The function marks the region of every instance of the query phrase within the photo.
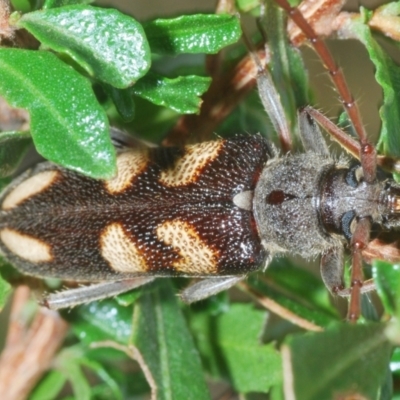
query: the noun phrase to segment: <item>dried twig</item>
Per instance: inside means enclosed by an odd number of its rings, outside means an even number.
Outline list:
[[[12,307],[9,327],[6,340],[5,348],[0,358],[0,391],[2,399],[13,400],[22,400],[28,397],[31,391],[43,374],[51,366],[54,356],[64,339],[68,325],[56,312],[41,308],[36,313],[31,324],[23,316],[26,303],[30,294],[29,288],[21,285],[15,292]]]

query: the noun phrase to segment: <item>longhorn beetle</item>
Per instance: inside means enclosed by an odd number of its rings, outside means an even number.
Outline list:
[[[101,283],[48,296],[45,303],[52,308],[59,308],[114,295],[149,282],[158,277],[180,276],[203,278],[183,291],[182,300],[191,303],[227,289],[246,277],[249,272],[266,266],[273,255],[287,252],[305,257],[321,256],[321,271],[323,280],[330,291],[340,295],[349,294],[343,284],[343,254],[346,246],[353,254],[349,319],[356,320],[359,314],[359,296],[362,289],[361,251],[368,244],[372,223],[387,229],[398,227],[400,186],[393,181],[378,177],[376,170],[376,150],[368,140],[356,105],[348,89],[343,76],[326,47],[299,11],[284,0],[276,0],[304,33],[324,62],[335,84],[361,143],[348,140],[345,134],[314,109],[306,108],[299,115],[300,135],[306,153],[280,157],[262,136],[242,136],[180,147],[145,149],[119,148],[118,175],[110,181],[96,181],[47,162],[38,165],[13,181],[0,196],[0,249],[8,259],[22,271],[31,275]],[[259,64],[258,87],[264,105],[288,149],[292,146],[284,136],[284,116],[279,98],[266,71]],[[359,155],[360,163],[336,162],[331,156],[314,120],[319,122],[345,146]]]

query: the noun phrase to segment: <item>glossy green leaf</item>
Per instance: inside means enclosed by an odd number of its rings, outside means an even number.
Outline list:
[[[299,400],[315,400],[341,398],[352,395],[356,398],[378,399],[381,387],[385,384],[387,369],[391,353],[391,346],[384,333],[385,324],[371,324],[362,325],[338,324],[323,332],[304,335],[295,335],[285,340],[284,353],[284,373],[287,378],[286,395]]]
[[[138,289],[133,290],[120,294],[115,297],[115,300],[120,306],[127,307],[133,304],[138,299],[139,299],[142,294],[142,288],[138,288]]]
[[[381,133],[378,145],[380,151],[391,156],[400,157],[400,135],[398,135],[398,128],[400,125],[400,67],[388,56],[374,39],[367,24],[359,19],[353,19],[348,23],[348,27],[357,39],[363,43],[367,50],[376,70],[375,75],[378,84],[382,87],[383,93],[383,104],[380,110],[380,115],[382,123]]]
[[[77,309],[73,316],[74,322],[73,329],[77,336],[85,343],[89,344],[94,341],[112,340],[126,345],[131,334],[132,307],[119,306],[114,300],[108,299],[100,302],[93,302],[82,306]]]
[[[153,53],[173,55],[183,53],[203,53],[212,54],[216,53],[223,48],[238,41],[241,36],[240,20],[235,16],[224,14],[198,14],[196,15],[190,15],[169,19],[157,19],[144,24],[143,27],[145,31]]]
[[[94,2],[94,0],[45,0],[43,4],[43,9],[47,9],[51,8],[69,6],[67,5],[85,4],[89,4]]]
[[[396,264],[393,265],[387,262],[376,260],[373,263],[373,270],[372,268],[374,282],[378,293],[381,299],[387,313],[394,315],[400,316],[400,265]]]
[[[142,26],[132,18],[125,15],[114,9],[103,9],[90,6],[74,5],[29,13],[22,16],[16,25],[28,30],[46,47],[61,53],[66,53],[86,70],[92,76],[117,88],[125,88],[133,84],[148,71],[151,62],[150,51]]]
[[[78,171],[95,178],[111,178],[116,172],[115,150],[111,143],[107,118],[103,110],[98,103],[93,93],[90,83],[73,69],[62,62],[53,54],[44,52],[2,48],[0,52],[0,92],[12,106],[26,109],[30,112],[31,124],[31,134],[37,150],[44,157],[65,167]]]
[[[30,145],[32,145],[32,140],[29,132],[0,132],[0,177],[4,177],[12,175],[15,172],[26,153]]]
[[[215,322],[214,337],[208,337],[217,347],[217,351],[227,369],[229,378],[233,386],[237,391],[242,393],[253,392],[268,392],[272,386],[281,383],[282,377],[281,362],[281,358],[276,349],[274,344],[262,345],[259,340],[266,317],[266,312],[254,309],[253,304],[232,304],[228,312],[222,314]]]
[[[51,370],[40,382],[36,387],[33,392],[29,398],[31,400],[51,400],[55,399],[63,387],[66,382],[67,378],[61,371],[55,370]]]
[[[153,290],[145,294],[135,303],[134,312],[133,335],[133,343],[139,350],[158,388],[157,400],[169,399],[180,400],[194,399],[199,400],[210,398],[202,370],[199,356],[185,322],[174,291],[169,281],[164,279],[152,285]]]
[[[145,77],[138,81],[136,85],[132,89],[133,93],[146,99],[154,103],[154,104],[168,107],[179,113],[185,114],[198,113],[202,101],[200,97],[208,88],[211,82],[211,78],[196,76],[181,76],[177,78],[171,79],[152,73],[148,73]]]

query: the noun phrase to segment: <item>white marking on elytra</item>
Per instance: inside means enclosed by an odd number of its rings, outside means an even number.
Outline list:
[[[148,162],[148,158],[145,153],[136,151],[128,151],[120,154],[117,159],[117,174],[112,180],[105,181],[105,186],[108,191],[112,194],[117,194],[122,192],[131,185],[133,181],[138,175],[144,171],[147,166]]]
[[[0,238],[4,245],[8,248],[10,252],[23,259],[33,263],[48,262],[52,261],[53,257],[51,250],[51,246],[45,242],[37,238],[24,234],[12,229],[5,228],[0,231]]]
[[[182,258],[171,265],[178,271],[194,274],[211,274],[217,272],[217,268],[218,252],[207,245],[195,230],[189,223],[179,220],[174,220],[165,222],[157,227],[156,231],[158,239],[168,245],[173,247]]]
[[[185,154],[179,159],[177,161],[173,167],[167,170],[161,172],[160,179],[159,179],[161,183],[167,186],[182,186],[196,181],[204,167],[213,161],[218,156],[223,145],[223,140],[212,141],[194,145],[189,145],[184,147]]]
[[[130,237],[126,234],[122,225],[118,223],[112,223],[105,228],[100,238],[101,252],[102,256],[107,260],[111,267],[116,271],[126,273],[146,272],[148,268],[145,258],[142,256],[141,252],[133,242]]]
[[[47,188],[51,186],[56,179],[59,173],[55,170],[50,170],[46,171],[40,172],[39,173],[26,179],[18,185],[7,194],[1,206],[3,210],[9,210],[17,206],[25,200],[26,200],[33,196],[38,194],[43,191]]]
[[[252,210],[254,192],[249,190],[241,192],[234,196],[233,201],[234,204],[238,207],[245,210],[250,211]]]

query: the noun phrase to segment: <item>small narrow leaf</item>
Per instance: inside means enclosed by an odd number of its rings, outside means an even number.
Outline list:
[[[2,310],[6,303],[8,298],[11,293],[12,289],[9,283],[6,281],[0,276],[0,310]]]
[[[126,344],[131,334],[131,330],[132,308],[118,305],[114,300],[108,299],[99,302],[94,302],[82,306],[73,313],[74,324],[73,329],[77,336],[85,343],[89,344],[94,341],[113,340],[119,343]]]
[[[45,52],[1,48],[0,53],[0,92],[12,106],[26,109],[30,112],[31,124],[31,134],[37,150],[44,157],[54,162],[96,178],[111,178],[116,172],[115,150],[111,143],[107,118],[104,111],[97,102],[89,82],[73,69],[62,62],[53,54]]]
[[[400,316],[400,265],[397,264],[393,265],[387,262],[376,260],[373,263],[373,268],[372,270],[374,282],[378,293],[381,299],[387,313],[394,315]]]
[[[18,27],[23,27],[31,33],[45,46],[53,50],[67,54],[83,67],[88,73],[100,80],[118,88],[125,88],[131,85],[148,71],[151,62],[150,57],[150,50],[142,27],[138,22],[114,9],[105,9],[81,5],[73,5],[34,12],[23,15],[20,20],[16,23]]]
[[[133,120],[135,116],[135,105],[132,94],[132,90],[130,88],[124,89],[119,89],[109,85],[104,84],[104,88],[110,97],[114,104],[118,112],[122,118],[125,122],[129,122]]]
[[[0,132],[0,178],[12,175],[18,167],[21,161],[25,155],[28,149],[32,144],[32,140],[29,132]]]
[[[42,379],[29,398],[31,400],[52,400],[56,398],[59,393],[62,389],[67,379],[65,375],[59,371],[55,370],[52,370]]]
[[[235,16],[224,14],[199,14],[195,15],[189,15],[171,19],[159,19],[143,24],[152,52],[159,54],[168,54],[173,55],[183,53],[203,53],[212,54],[216,53],[224,47],[238,41],[241,36],[240,20]]]
[[[121,389],[118,385],[117,381],[112,377],[103,365],[96,361],[85,358],[80,360],[80,364],[92,370],[103,380],[110,390],[112,394],[112,398],[116,400],[123,400],[123,395]]]
[[[284,369],[286,396],[300,400],[314,400],[340,398],[361,398],[378,399],[381,387],[385,384],[387,369],[391,354],[391,346],[384,333],[385,325],[381,324],[352,325],[348,324],[338,324],[323,332],[304,335],[295,335],[287,339],[283,348]]]
[[[359,19],[351,19],[348,27],[355,36],[358,39],[364,44],[375,67],[376,71],[375,76],[378,84],[382,87],[383,93],[383,104],[380,110],[380,114],[382,122],[381,134],[379,140],[378,147],[382,152],[396,157],[400,157],[400,137],[397,133],[400,122],[400,67],[396,65],[392,59],[388,56],[373,38],[369,28],[364,22]]]
[[[234,388],[241,393],[254,392],[262,392],[267,393],[273,385],[281,383],[282,377],[281,362],[281,358],[274,345],[263,345],[258,341],[266,318],[266,312],[254,309],[253,305],[249,304],[233,304],[228,312],[222,314],[215,322],[216,328],[214,332],[214,337],[209,338],[214,344],[218,346],[218,352],[227,368],[229,377],[232,382]]]
[[[82,369],[77,362],[79,360],[71,360],[70,362],[63,365],[63,369],[65,372],[72,387],[75,399],[84,400],[91,400],[91,388],[89,383]]]
[[[194,113],[198,113],[202,101],[200,97],[208,88],[211,82],[211,78],[196,76],[181,76],[177,78],[171,79],[152,73],[148,73],[145,77],[138,81],[136,85],[132,89],[133,93],[146,99],[157,105],[167,106],[177,112],[184,114]]]
[[[138,348],[146,363],[157,386],[157,400],[169,399],[180,400],[194,399],[198,400],[210,399],[207,388],[205,384],[199,356],[187,327],[170,282],[164,279],[153,285],[154,290],[143,295],[135,305],[134,312],[133,337],[133,344]]]

